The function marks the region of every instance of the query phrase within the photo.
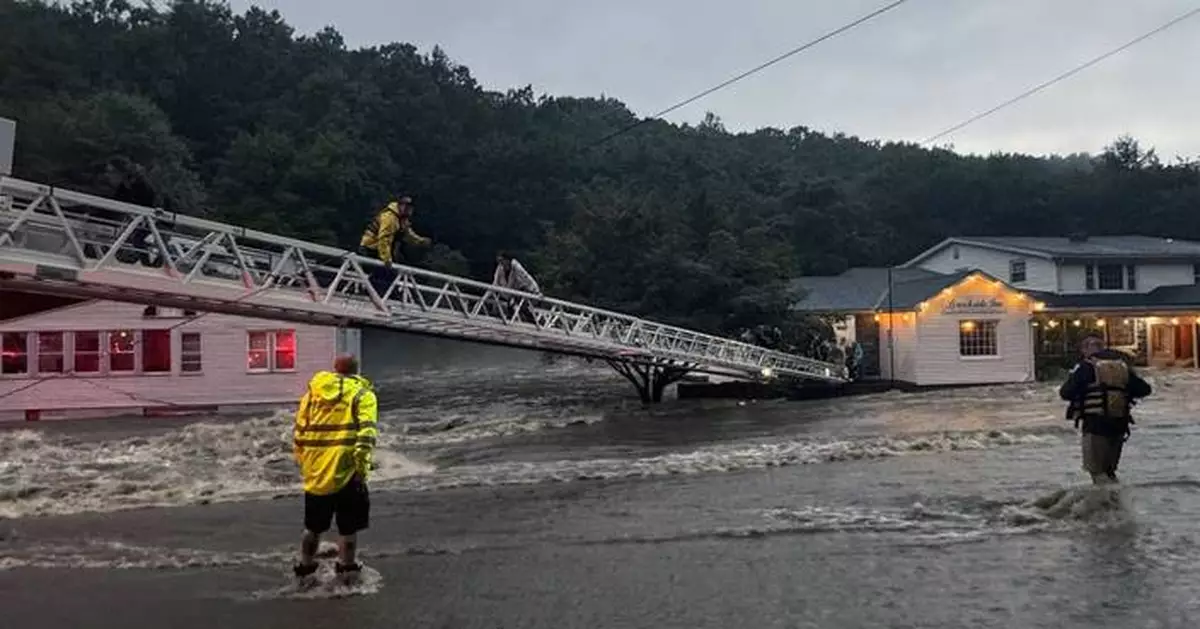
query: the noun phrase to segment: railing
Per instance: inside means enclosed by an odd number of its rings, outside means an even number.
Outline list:
[[[113,289],[112,298],[134,301],[156,300],[171,295],[211,302],[244,304],[253,316],[271,317],[271,312],[333,317],[348,323],[535,348],[631,362],[674,362],[698,371],[753,377],[762,374],[843,381],[842,366],[592,307],[407,266],[388,268],[378,261],[340,249],[6,177],[0,179],[0,269],[40,284],[45,291],[72,292],[71,285]]]

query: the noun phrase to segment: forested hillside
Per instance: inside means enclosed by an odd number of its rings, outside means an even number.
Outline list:
[[[416,229],[436,242],[432,249],[406,251],[412,263],[487,279],[497,249],[511,250],[529,266],[550,294],[715,330],[783,321],[788,277],[900,260],[950,234],[1061,235],[1081,228],[1094,234],[1132,232],[1200,239],[1200,169],[1195,162],[1164,163],[1125,137],[1103,155],[1042,159],[1018,155],[963,157],[952,152],[818,133],[801,126],[732,135],[712,116],[696,127],[653,121],[598,145],[597,141],[638,119],[618,100],[534,94],[528,87],[490,93],[439,49],[425,54],[404,43],[351,51],[333,29],[299,37],[279,14],[252,10],[240,16],[211,0],[181,0],[162,10],[123,0],[92,0],[61,6],[41,2],[0,0],[0,115],[19,119],[17,174],[23,178],[111,194],[115,172],[148,178],[162,205],[270,231],[346,246],[355,245],[363,224],[391,191],[412,195],[417,202]]]

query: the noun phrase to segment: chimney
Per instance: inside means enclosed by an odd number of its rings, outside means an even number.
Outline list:
[[[16,122],[5,118],[0,118],[0,176],[11,176],[12,171],[15,141]]]
[[[1071,242],[1080,243],[1088,241],[1088,233],[1080,231],[1076,231],[1069,234],[1067,239]]]

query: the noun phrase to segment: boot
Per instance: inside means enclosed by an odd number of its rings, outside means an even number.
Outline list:
[[[335,566],[335,571],[339,580],[345,585],[349,586],[355,584],[361,576],[362,564],[357,562],[348,565],[344,565],[339,562]]]

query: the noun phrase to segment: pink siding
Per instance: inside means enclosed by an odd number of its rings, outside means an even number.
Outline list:
[[[176,405],[228,405],[290,403],[298,399],[308,378],[317,370],[329,368],[336,349],[336,327],[306,325],[219,314],[205,314],[185,324],[179,317],[143,317],[144,306],[114,302],[92,301],[43,313],[0,322],[0,332],[145,330],[171,328],[171,372],[162,374],[50,375],[0,376],[0,417],[29,409],[51,410],[111,408],[120,409]],[[296,369],[287,372],[247,373],[247,330],[296,330]],[[201,334],[202,373],[181,373],[181,334],[194,331]],[[66,353],[72,353],[71,334],[66,334]]]

